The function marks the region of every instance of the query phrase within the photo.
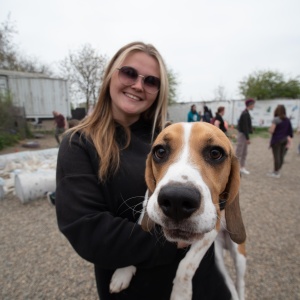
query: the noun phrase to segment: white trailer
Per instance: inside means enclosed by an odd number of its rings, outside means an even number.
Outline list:
[[[66,117],[71,116],[71,111],[67,80],[60,78],[54,78],[41,74],[30,73],[2,70],[0,68],[0,92],[9,92],[12,96],[12,101],[15,106],[24,107],[27,120],[28,119],[42,119],[53,118],[52,111],[54,110],[60,112]]]

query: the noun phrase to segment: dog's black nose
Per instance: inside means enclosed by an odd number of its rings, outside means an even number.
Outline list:
[[[191,214],[197,210],[200,206],[201,198],[200,192],[196,188],[183,185],[179,184],[171,184],[173,185],[168,185],[162,188],[158,196],[158,203],[162,210],[165,215],[170,218],[178,222],[191,216]]]

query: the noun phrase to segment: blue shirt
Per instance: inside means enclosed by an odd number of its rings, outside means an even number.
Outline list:
[[[200,121],[200,115],[196,112],[190,111],[188,114],[188,122],[195,122]]]

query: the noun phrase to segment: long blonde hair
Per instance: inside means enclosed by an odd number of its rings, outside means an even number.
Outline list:
[[[156,130],[161,129],[166,122],[168,99],[169,88],[167,70],[164,62],[161,56],[154,46],[150,44],[146,44],[142,42],[132,42],[121,48],[113,57],[107,66],[99,96],[94,110],[90,116],[88,117],[77,126],[69,130],[71,137],[77,132],[84,134],[87,138],[93,142],[100,159],[98,175],[99,179],[103,182],[112,174],[118,170],[120,162],[120,149],[115,137],[116,127],[116,123],[113,118],[111,104],[111,98],[109,89],[112,76],[114,71],[119,67],[129,54],[141,51],[155,58],[159,65],[161,86],[156,99],[150,108],[142,114],[142,117],[152,123],[152,141]],[[127,140],[125,148],[129,145],[131,137],[128,128],[124,128]]]

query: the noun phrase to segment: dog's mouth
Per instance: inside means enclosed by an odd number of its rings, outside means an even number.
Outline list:
[[[190,242],[195,240],[199,240],[203,238],[204,234],[205,233],[199,233],[182,230],[177,228],[178,229],[171,229],[163,228],[164,234],[167,240],[175,242],[179,241],[183,241]]]

